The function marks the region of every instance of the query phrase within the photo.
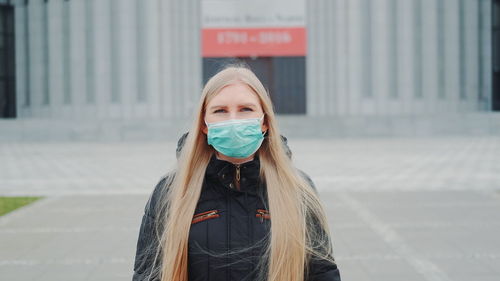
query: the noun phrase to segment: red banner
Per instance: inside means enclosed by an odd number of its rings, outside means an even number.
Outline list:
[[[306,31],[304,27],[286,27],[282,28],[204,28],[202,31],[202,57],[236,57],[241,56],[245,57],[252,56],[306,56]]]

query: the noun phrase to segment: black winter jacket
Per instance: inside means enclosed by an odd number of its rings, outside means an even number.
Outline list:
[[[256,280],[258,263],[263,257],[263,249],[266,244],[270,230],[271,217],[267,210],[267,197],[264,184],[259,180],[259,172],[260,164],[257,154],[253,160],[239,165],[240,181],[240,187],[239,191],[234,185],[234,179],[237,172],[237,165],[218,159],[213,154],[207,167],[201,194],[193,217],[189,235],[188,250],[188,273],[189,281],[251,281]],[[154,252],[158,246],[158,241],[155,232],[156,205],[161,193],[165,191],[171,176],[164,176],[155,187],[146,205],[140,229],[135,258],[133,281],[147,280],[154,261]],[[308,281],[340,281],[340,275],[336,264],[322,260],[313,259],[310,263],[309,275],[304,278]],[[227,251],[251,246],[257,245],[246,252],[227,255]],[[178,156],[187,133],[179,140],[177,151]],[[282,137],[285,147],[291,157],[291,154],[286,143],[286,138]],[[309,177],[302,172],[304,177],[314,186]],[[207,251],[219,255],[217,256],[209,255]],[[160,280],[155,275],[150,280]],[[158,262],[153,266],[158,268]]]

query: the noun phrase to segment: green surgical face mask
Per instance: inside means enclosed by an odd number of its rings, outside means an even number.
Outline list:
[[[239,119],[234,119],[212,123],[206,123],[208,130],[207,140],[209,145],[211,145],[219,152],[227,156],[235,158],[246,158],[258,150],[264,138],[261,129],[261,121],[265,115],[259,118]]]

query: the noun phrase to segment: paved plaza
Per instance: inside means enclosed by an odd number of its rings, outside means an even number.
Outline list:
[[[500,164],[500,137],[449,137],[436,138],[368,138],[290,139],[289,143],[296,165],[309,174],[316,183],[327,210],[331,227],[335,254],[344,281],[479,281],[500,280]],[[0,218],[0,280],[130,280],[139,225],[147,198],[161,175],[174,166],[176,142],[81,143],[61,142],[32,143],[22,142],[1,142],[0,147],[0,195],[41,195],[45,198]]]

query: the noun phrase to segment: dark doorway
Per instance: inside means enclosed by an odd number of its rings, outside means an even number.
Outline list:
[[[270,94],[274,107],[275,112],[281,114],[306,114],[306,88],[305,57],[259,57],[255,58],[247,57],[240,57],[238,58],[203,58],[203,78],[204,84],[211,77],[230,63],[235,63],[242,62],[250,67],[268,90]]]
[[[492,3],[492,72],[492,111],[500,111],[500,0],[493,0]]]
[[[15,78],[15,58],[14,47],[15,49],[14,40],[14,11],[12,6],[0,5],[0,118],[15,118],[16,116]]]

